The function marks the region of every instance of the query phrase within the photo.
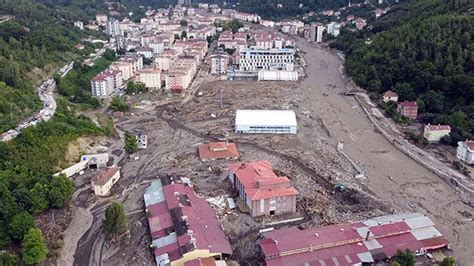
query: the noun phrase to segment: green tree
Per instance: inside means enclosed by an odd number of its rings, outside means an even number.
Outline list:
[[[125,232],[127,228],[127,219],[123,205],[114,201],[111,205],[106,208],[105,216],[105,220],[103,225],[105,233],[109,236],[116,236],[121,234]]]
[[[126,91],[128,95],[129,94],[143,93],[148,91],[148,89],[144,83],[139,82],[135,82],[131,80],[127,82],[127,87]]]
[[[441,263],[441,266],[457,266],[457,264],[456,259],[452,256],[449,256],[445,257]]]
[[[102,56],[107,60],[112,61],[116,60],[116,55],[115,51],[114,51],[110,49],[106,49]]]
[[[127,132],[125,135],[125,143],[124,148],[127,153],[130,154],[136,153],[138,150],[138,142],[137,137]]]
[[[187,38],[187,32],[186,31],[182,31],[181,34],[181,39],[183,39]]]
[[[111,101],[109,105],[109,108],[114,111],[128,111],[130,108],[130,106],[126,103],[124,98],[119,96],[114,96]]]
[[[70,199],[74,191],[74,182],[70,179],[64,175],[60,175],[58,176],[54,176],[51,178],[49,194],[48,194],[51,207],[59,208],[63,207],[66,202]]]
[[[29,213],[25,212],[21,212],[21,213],[15,215],[12,220],[9,227],[9,234],[12,239],[18,240],[22,240],[31,228],[35,228],[35,222],[33,218]]]
[[[188,26],[188,22],[185,20],[180,20],[180,25],[184,27],[187,26]]]
[[[36,264],[40,263],[45,260],[48,253],[48,251],[42,235],[42,233],[39,229],[31,228],[25,236],[23,240],[22,247],[23,259],[26,264]]]
[[[18,256],[14,254],[7,252],[3,252],[5,253],[0,253],[0,266],[14,266],[18,265]]]
[[[40,183],[36,183],[32,189],[30,189],[30,197],[31,203],[30,212],[34,214],[38,214],[42,212],[48,208],[48,191],[49,193],[47,186]]]
[[[415,259],[415,255],[409,250],[405,250],[405,251],[398,250],[394,258],[394,260],[400,264],[400,266],[414,266],[416,261]]]

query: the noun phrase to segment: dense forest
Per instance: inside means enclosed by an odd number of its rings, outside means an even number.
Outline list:
[[[45,7],[32,1],[22,0],[5,0],[0,2],[0,15],[9,15],[8,19],[0,24],[0,133],[13,127],[24,118],[40,107],[40,103],[35,93],[34,87],[40,83],[40,79],[45,77],[57,67],[71,59],[76,51],[74,46],[80,40],[82,33],[70,23],[60,20],[56,13]]]
[[[459,140],[471,137],[474,132],[474,38],[474,2],[467,0],[419,0],[396,7],[392,12],[375,23],[374,28],[375,33],[344,31],[331,46],[343,50],[346,54],[346,70],[353,78],[357,84],[367,89],[376,96],[390,89],[398,93],[401,101],[417,101],[419,105],[421,122],[437,124],[448,124],[455,128],[447,142],[454,143]]]

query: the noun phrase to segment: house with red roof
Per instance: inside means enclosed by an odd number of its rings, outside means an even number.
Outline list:
[[[149,187],[145,189],[144,199],[150,231],[152,238],[151,246],[154,250],[156,265],[211,265],[209,258],[220,260],[226,259],[232,255],[232,249],[229,242],[213,209],[206,200],[197,196],[192,187],[189,180],[175,176],[165,176],[153,182]]]
[[[458,142],[457,153],[456,155],[458,159],[468,164],[473,165],[474,163],[474,141],[472,140],[467,140],[463,142]]]
[[[389,101],[398,102],[399,95],[396,93],[390,90],[387,90],[383,95],[382,100],[386,103],[391,102]]]
[[[102,169],[93,177],[92,177],[91,181],[92,187],[96,196],[107,196],[110,191],[112,187],[120,178],[121,177],[120,172],[121,167],[107,167],[109,168]]]
[[[220,159],[226,159],[230,160],[231,159],[236,160],[240,156],[235,143],[221,142],[211,142],[207,144],[202,144],[198,146],[199,154],[201,161],[208,161]]]
[[[403,116],[414,120],[417,118],[418,106],[416,101],[412,101],[410,102],[406,101],[404,102],[399,102],[397,106],[397,110],[399,113],[399,114]]]
[[[292,185],[290,181],[287,177],[280,177],[275,174],[271,165],[268,161],[258,161],[256,162],[250,162],[231,164],[229,167],[229,178],[234,189],[238,191],[239,195],[245,204],[249,207],[251,216],[254,217],[264,215],[278,215],[286,213],[296,212],[296,198],[299,193]]]
[[[417,256],[425,255],[429,251],[448,247],[448,242],[434,226],[433,222],[427,217],[419,213],[408,213],[377,217],[366,221],[317,227],[310,229],[300,229],[296,227],[291,227],[262,233],[263,238],[258,241],[267,266],[331,265],[371,265],[382,260],[392,258],[400,250],[410,250]]]
[[[451,131],[451,127],[448,125],[434,125],[428,124],[424,126],[424,131],[423,135],[426,140],[431,143],[439,143],[442,138],[449,135]]]

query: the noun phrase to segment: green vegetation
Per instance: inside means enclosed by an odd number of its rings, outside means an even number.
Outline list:
[[[330,46],[343,50],[346,54],[346,70],[358,85],[378,95],[389,89],[398,93],[401,101],[408,101],[417,100],[419,105],[420,120],[424,123],[441,124],[450,124],[453,130],[448,141],[452,144],[471,137],[474,132],[474,17],[463,12],[474,8],[474,2],[467,0],[419,0],[398,6],[390,13],[378,20],[374,25],[375,33],[342,31],[341,36]]]
[[[103,225],[105,233],[110,237],[117,236],[126,232],[127,228],[127,219],[123,205],[114,201],[111,205],[106,208],[105,216],[105,220]]]
[[[238,32],[239,29],[243,27],[243,23],[236,19],[231,19],[233,20],[225,21],[223,22],[222,26],[224,30],[230,30],[234,33]]]
[[[457,266],[457,264],[456,259],[452,256],[448,256],[444,258],[440,265],[443,266]]]
[[[127,86],[126,93],[128,94],[132,94],[143,93],[148,91],[148,89],[145,84],[144,84],[140,82],[135,82],[131,80],[127,82]]]
[[[124,97],[117,96],[113,96],[109,105],[109,108],[114,111],[127,111],[131,108],[130,107],[126,102]]]
[[[45,260],[48,253],[48,251],[42,235],[42,232],[38,229],[31,228],[28,232],[24,239],[22,244],[23,248],[22,253],[23,251],[23,259],[26,264],[36,264],[40,263]]]
[[[394,258],[394,261],[398,263],[401,266],[414,266],[416,261],[415,255],[409,250],[405,250],[405,251],[398,250]]]
[[[5,0],[0,2],[0,14],[7,14],[14,17],[10,20],[0,24],[0,133],[17,126],[15,125],[41,107],[39,100],[35,94],[34,87],[38,84],[40,79],[44,78],[55,68],[69,61],[77,51],[75,46],[84,34],[69,22],[60,20],[57,12],[43,5],[30,0]]]
[[[29,220],[25,212],[32,214],[40,213],[51,207],[60,207],[69,199],[73,189],[73,182],[64,176],[52,177],[53,173],[59,170],[58,166],[66,151],[69,142],[83,135],[100,134],[104,132],[88,119],[83,117],[75,117],[73,111],[67,111],[60,101],[55,115],[50,121],[41,123],[34,127],[26,128],[15,140],[0,143],[0,249],[5,248],[12,241],[17,241],[22,238],[21,234],[31,223],[19,220]]]
[[[129,154],[133,154],[137,152],[138,150],[138,141],[136,136],[127,132],[125,135],[125,143],[124,147],[125,151]]]
[[[28,212],[24,211],[20,213],[14,215],[10,224],[9,233],[12,239],[17,240],[22,240],[26,234],[30,229],[35,228],[35,222],[33,218]]]
[[[7,252],[4,252],[0,253],[0,266],[14,266],[18,265],[18,256],[14,254]]]

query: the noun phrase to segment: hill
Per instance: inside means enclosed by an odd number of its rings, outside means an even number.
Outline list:
[[[450,124],[454,129],[448,142],[452,143],[472,136],[474,127],[474,44],[473,40],[474,32],[474,3],[469,0],[420,0],[398,6],[390,13],[375,23],[372,32],[353,32],[345,31],[331,46],[343,50],[346,54],[346,70],[353,78],[357,84],[373,93],[378,95],[389,89],[396,91],[400,96],[401,101],[418,101],[421,113],[420,120],[425,123],[441,124]]]

